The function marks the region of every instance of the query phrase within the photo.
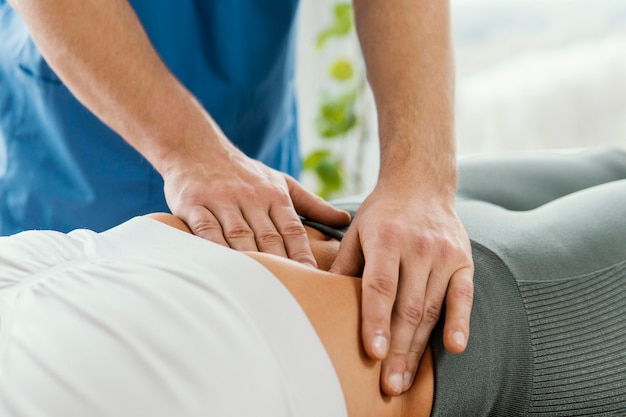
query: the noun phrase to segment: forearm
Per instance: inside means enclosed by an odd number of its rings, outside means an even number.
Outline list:
[[[453,116],[454,96],[454,73],[449,20],[449,5],[447,0],[391,0],[383,2],[374,0],[354,0],[356,24],[364,55],[370,84],[373,90],[378,112],[381,153],[381,169],[379,181],[420,178],[423,187],[430,187],[451,200],[456,187],[456,172]]]
[[[166,161],[175,159],[174,154],[199,152],[195,147],[206,146],[214,138],[213,144],[224,141],[214,123],[192,96],[170,72],[156,53],[129,3],[124,0],[67,0],[45,1],[11,0],[12,4],[24,19],[34,39],[47,61],[76,97],[106,124],[118,133],[141,153],[162,173],[168,168]]]

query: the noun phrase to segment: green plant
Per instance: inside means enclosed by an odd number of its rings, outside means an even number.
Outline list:
[[[345,191],[359,192],[362,185],[360,174],[363,163],[363,147],[367,138],[367,124],[362,109],[366,84],[364,70],[358,53],[358,57],[334,56],[327,72],[327,76],[330,81],[330,87],[322,92],[316,120],[316,132],[324,145],[315,149],[304,158],[303,171],[314,173],[318,183],[317,194],[326,199],[339,195]],[[316,48],[319,53],[328,51],[338,53],[329,47],[339,41],[355,41],[352,3],[340,2],[333,5],[333,18],[330,24],[322,29],[316,38]]]

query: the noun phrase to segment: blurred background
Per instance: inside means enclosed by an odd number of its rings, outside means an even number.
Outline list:
[[[456,110],[457,148],[460,156],[477,153],[527,150],[575,148],[606,145],[626,148],[626,2],[621,0],[451,0],[454,43],[457,69]],[[298,71],[302,149],[306,160],[303,180],[306,186],[329,198],[362,191],[373,187],[378,170],[378,156],[375,113],[369,92],[363,81],[364,74],[357,42],[346,9],[350,3],[334,0],[303,0],[301,4]]]

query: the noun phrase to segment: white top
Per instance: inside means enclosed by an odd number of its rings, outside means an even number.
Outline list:
[[[348,416],[339,381],[324,348],[303,311],[285,287],[259,263],[242,254],[182,232],[148,218],[138,217],[101,234],[81,229],[67,234],[48,231],[31,231],[0,239],[0,416],[184,416],[308,416]]]

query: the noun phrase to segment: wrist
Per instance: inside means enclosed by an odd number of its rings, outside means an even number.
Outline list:
[[[150,136],[146,142],[146,153],[140,151],[153,165],[158,172],[164,177],[174,170],[187,169],[192,162],[198,162],[208,165],[233,158],[236,149],[225,136],[219,127],[207,112],[192,97],[188,97],[185,103],[181,103],[177,106],[172,105],[169,112],[162,122],[156,124],[147,130]],[[206,164],[209,157],[212,163]]]
[[[236,150],[226,138],[222,139],[213,134],[198,135],[181,133],[176,141],[169,143],[162,148],[156,160],[153,165],[159,174],[164,178],[173,175],[177,175],[183,172],[200,169],[203,171],[221,171],[222,162],[236,160]]]
[[[407,146],[398,143],[381,153],[381,165],[377,184],[386,188],[403,190],[410,195],[430,196],[441,198],[452,202],[457,188],[457,176],[456,157],[453,149],[434,149],[415,144]]]

